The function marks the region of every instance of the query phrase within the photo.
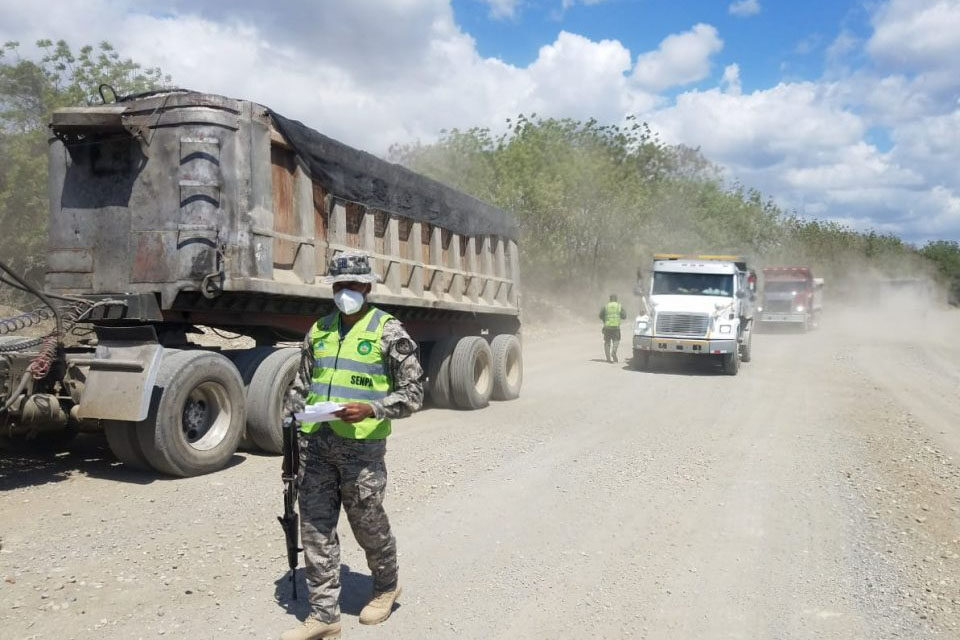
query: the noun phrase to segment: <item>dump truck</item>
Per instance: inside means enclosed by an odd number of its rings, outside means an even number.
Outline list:
[[[726,374],[737,375],[741,362],[749,362],[752,358],[753,304],[756,297],[756,273],[749,268],[745,259],[739,256],[711,255],[656,254],[654,258],[647,296],[642,297],[645,311],[636,318],[634,325],[632,367],[641,370],[649,368],[652,358],[685,355],[703,356],[718,360]]]
[[[399,318],[419,345],[433,405],[471,410],[519,396],[522,380],[519,262],[516,222],[509,214],[435,181],[341,143],[255,102],[184,90],[169,90],[127,97],[108,104],[56,110],[50,123],[49,244],[45,285],[40,291],[5,268],[4,281],[36,296],[40,309],[0,325],[0,445],[61,442],[79,432],[104,431],[111,451],[127,466],[188,477],[221,469],[241,444],[280,453],[282,398],[297,371],[300,340],[315,321],[333,310],[331,287],[322,282],[329,260],[342,251],[368,251],[380,280],[371,293],[370,302]],[[252,338],[252,349],[202,347],[194,337],[201,326]],[[9,331],[42,318],[56,323],[49,336],[30,338]]]
[[[763,269],[763,285],[760,305],[758,309],[760,326],[794,326],[806,331],[819,324],[822,312],[822,295],[824,283],[823,278],[815,278],[810,267],[804,266],[771,266]]]

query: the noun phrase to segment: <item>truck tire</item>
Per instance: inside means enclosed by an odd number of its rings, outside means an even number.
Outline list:
[[[515,335],[503,334],[495,337],[491,344],[493,376],[493,383],[492,398],[501,401],[513,400],[519,397],[523,379],[523,372],[522,349],[520,341]]]
[[[630,363],[631,369],[638,371],[646,371],[650,369],[650,351],[634,351],[634,353]]]
[[[444,338],[435,342],[431,350],[427,373],[429,381],[429,397],[435,407],[442,408],[450,408],[454,406],[450,374],[450,361],[458,340],[457,338]]]
[[[454,401],[460,409],[480,409],[488,406],[493,388],[492,351],[484,338],[475,336],[466,336],[458,341],[450,361],[450,381]]]
[[[223,355],[207,351],[191,350],[176,353],[162,361],[158,374],[149,416],[146,420],[137,424],[138,440],[148,461],[155,469],[170,475],[185,477],[196,476],[221,469],[234,454],[243,431],[246,416],[243,382],[235,366]]]
[[[114,420],[103,420],[102,424],[108,445],[111,451],[121,463],[130,468],[141,471],[153,470],[139,442],[137,432],[137,424],[133,422]]]
[[[722,360],[723,370],[726,375],[736,376],[739,370],[740,362],[739,349],[736,349],[733,353],[721,355]]]
[[[752,338],[753,330],[752,325],[746,332],[746,336],[744,342],[741,346],[741,356],[740,358],[743,363],[749,363],[752,358]]]
[[[245,394],[249,392],[249,385],[257,368],[263,361],[267,357],[276,351],[275,347],[261,346],[249,349],[231,350],[225,350],[220,352],[234,363],[240,374],[245,388]],[[258,450],[257,445],[249,435],[249,424],[246,424],[238,446],[239,450],[254,451]]]
[[[275,351],[263,360],[256,369],[246,390],[247,436],[259,448],[267,453],[279,454],[283,453],[282,428],[282,416],[284,396],[296,377],[300,362],[300,348],[282,348]]]

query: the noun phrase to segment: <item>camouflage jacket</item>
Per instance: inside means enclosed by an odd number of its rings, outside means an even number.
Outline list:
[[[388,358],[388,370],[391,381],[391,391],[383,400],[370,402],[376,418],[400,419],[410,415],[421,407],[423,399],[423,370],[418,359],[417,346],[398,319],[390,319],[384,325],[380,351]],[[290,416],[296,412],[302,411],[311,382],[314,365],[313,351],[308,331],[301,346],[301,359],[298,373],[285,398],[284,405],[284,416]]]

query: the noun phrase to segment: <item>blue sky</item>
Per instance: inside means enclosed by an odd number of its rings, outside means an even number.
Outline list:
[[[891,232],[918,243],[937,238],[960,238],[960,0],[349,0],[289,0],[282,11],[259,0],[233,0],[227,12],[219,0],[49,0],[41,12],[27,2],[0,0],[0,38],[28,43],[40,38],[65,38],[76,46],[109,38],[125,56],[165,69],[178,85],[259,101],[348,143],[381,155],[394,143],[435,141],[442,129],[482,126],[502,129],[505,119],[521,112],[620,123],[630,114],[641,118],[666,142],[695,146],[722,168],[725,179],[761,189],[786,209],[805,217],[835,220],[859,229]]]
[[[724,51],[715,60],[717,66],[714,76],[718,77],[726,63],[739,62],[744,91],[772,86],[785,77],[805,78],[816,77],[823,73],[825,50],[844,29],[861,34],[867,33],[869,15],[862,3],[848,0],[765,1],[755,15],[740,16],[729,13],[730,2],[718,0],[608,0],[591,5],[577,4],[563,11],[556,2],[537,0],[518,4],[514,16],[495,16],[488,3],[478,0],[453,0],[452,5],[456,19],[477,42],[477,49],[482,55],[499,58],[518,66],[525,66],[536,60],[541,45],[553,41],[561,30],[581,34],[593,40],[616,39],[634,52],[654,49],[667,34],[683,32],[699,21],[715,26],[725,41]]]

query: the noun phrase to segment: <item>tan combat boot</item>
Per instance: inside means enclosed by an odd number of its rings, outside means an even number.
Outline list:
[[[394,604],[400,595],[402,590],[399,586],[391,591],[375,594],[361,612],[359,618],[361,624],[369,625],[378,624],[384,621],[391,615]]]
[[[300,626],[285,632],[281,636],[281,640],[338,640],[341,636],[341,624],[339,620],[331,623],[326,623],[312,617],[308,617]]]

